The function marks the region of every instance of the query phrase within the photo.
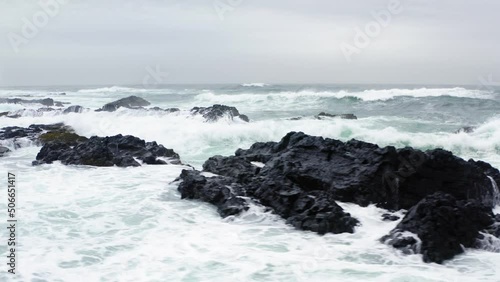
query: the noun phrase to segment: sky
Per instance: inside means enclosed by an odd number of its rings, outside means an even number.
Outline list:
[[[131,85],[147,83],[175,84],[192,83],[247,83],[254,82],[277,83],[440,84],[455,85],[477,85],[482,80],[500,84],[500,0],[467,1],[463,0],[311,0],[64,0],[0,0],[0,86],[69,85]]]

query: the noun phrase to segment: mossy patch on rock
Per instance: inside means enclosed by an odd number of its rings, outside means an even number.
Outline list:
[[[39,136],[39,139],[43,145],[44,144],[51,142],[57,142],[64,143],[70,145],[75,145],[81,142],[88,140],[86,137],[79,136],[78,134],[72,132],[64,131],[52,131],[43,134]]]

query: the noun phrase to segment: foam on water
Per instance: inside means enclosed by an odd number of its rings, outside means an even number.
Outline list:
[[[364,208],[351,204],[339,204],[362,222],[355,234],[321,235],[295,230],[280,218],[255,205],[241,216],[221,219],[213,206],[196,201],[181,200],[174,181],[184,166],[146,166],[135,168],[99,168],[68,166],[59,164],[31,167],[29,163],[38,148],[25,148],[16,151],[0,164],[1,170],[17,171],[19,184],[20,230],[19,263],[20,281],[79,281],[83,276],[88,281],[374,281],[461,281],[465,274],[469,279],[486,281],[495,276],[500,268],[500,259],[486,252],[470,251],[444,265],[422,263],[420,255],[405,255],[377,241],[394,227],[397,222],[383,222],[380,217],[385,211],[373,206]],[[5,246],[0,246],[2,257],[6,251]],[[0,279],[7,279],[6,274],[1,273]],[[5,208],[5,204],[0,202],[0,208]]]
[[[314,233],[295,230],[279,217],[256,205],[240,216],[221,219],[212,205],[195,201],[181,200],[174,180],[185,167],[176,165],[129,168],[97,168],[56,164],[32,167],[31,162],[39,151],[30,141],[23,140],[1,142],[13,150],[0,163],[1,171],[17,171],[19,190],[20,281],[80,281],[84,276],[87,281],[464,281],[496,281],[500,273],[500,254],[481,250],[470,250],[443,265],[423,263],[420,255],[406,255],[379,242],[379,238],[388,233],[398,222],[383,222],[380,217],[385,211],[372,206],[363,208],[352,204],[338,203],[361,222],[355,233],[320,236]],[[0,116],[0,127],[63,122],[71,126],[82,136],[132,134],[148,141],[156,141],[179,153],[183,161],[199,168],[207,158],[217,154],[230,155],[238,148],[247,148],[257,141],[279,141],[288,131],[302,131],[309,134],[339,139],[345,141],[354,138],[386,146],[412,146],[422,149],[445,148],[464,158],[482,159],[500,168],[500,117],[493,115],[478,125],[473,133],[456,133],[446,129],[461,126],[459,121],[446,119],[437,123],[429,119],[384,115],[370,116],[356,120],[304,118],[300,120],[290,120],[286,118],[302,115],[301,108],[324,108],[324,98],[352,100],[364,109],[389,105],[397,97],[440,97],[444,95],[487,99],[491,93],[460,88],[432,89],[345,90],[315,91],[311,90],[266,92],[266,87],[245,88],[236,94],[205,87],[201,90],[188,88],[162,89],[123,88],[117,87],[66,90],[64,96],[51,95],[55,90],[0,92],[0,97],[28,95],[35,97],[48,97],[93,109],[82,114],[49,112],[12,119]],[[250,113],[251,123],[224,119],[215,123],[207,123],[199,116],[190,116],[190,106],[207,106],[215,103],[237,106],[242,114]],[[182,111],[175,113],[121,109],[113,113],[92,111],[106,103],[130,95],[138,95],[152,102],[152,106],[180,107]],[[35,106],[0,104],[0,109],[15,110],[40,108]],[[496,241],[488,236],[483,243],[484,249],[495,250]],[[0,256],[5,257],[7,249],[0,243]],[[286,117],[273,116],[274,111],[285,111]],[[7,280],[5,274],[0,274],[0,281]],[[0,209],[5,210],[5,202],[0,202]],[[17,143],[23,147],[14,151]],[[494,211],[500,214],[500,205]]]
[[[491,99],[495,97],[493,92],[485,90],[472,90],[456,87],[458,88],[439,88],[429,89],[425,88],[415,89],[395,89],[373,90],[366,90],[357,92],[344,90],[334,91],[328,91],[306,90],[298,89],[295,91],[286,91],[275,93],[244,93],[236,95],[230,94],[203,93],[198,95],[196,98],[201,101],[208,101],[212,103],[249,101],[253,103],[259,103],[277,99],[283,101],[291,100],[293,101],[309,99],[316,100],[323,98],[335,98],[339,99],[346,98],[354,98],[366,101],[388,100],[398,97],[413,97],[417,98],[426,97],[435,97],[446,96],[466,98],[485,99]]]
[[[392,145],[398,147],[410,146],[422,149],[445,148],[466,159],[470,158],[479,159],[490,162],[496,167],[500,167],[500,119],[493,119],[477,128],[475,132],[471,133],[429,132],[409,132],[379,124],[378,118],[368,118],[356,120],[331,119],[327,120],[308,119],[296,120],[281,119],[257,121],[249,123],[238,121],[222,120],[216,123],[207,123],[199,116],[191,116],[188,111],[173,113],[121,109],[114,113],[92,111],[79,114],[72,114],[62,115],[49,112],[39,117],[28,116],[16,119],[0,118],[0,127],[14,125],[26,127],[34,123],[50,123],[63,122],[73,127],[79,134],[89,137],[94,135],[103,136],[119,134],[131,134],[149,141],[154,140],[174,150],[180,154],[184,161],[198,165],[211,156],[217,154],[228,155],[233,154],[237,148],[247,148],[255,142],[268,141],[278,141],[287,133],[291,131],[302,131],[308,134],[333,138],[345,141],[353,138],[378,144],[382,146]]]
[[[139,92],[146,92],[149,90],[145,89],[137,88],[123,87],[117,86],[113,86],[111,87],[107,87],[88,89],[81,89],[76,92],[81,93],[121,93],[134,92],[132,93]]]

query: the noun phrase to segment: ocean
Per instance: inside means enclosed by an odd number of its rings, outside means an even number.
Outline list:
[[[500,254],[481,250],[469,250],[442,265],[423,263],[420,255],[406,255],[377,241],[398,223],[381,221],[381,216],[385,211],[374,206],[362,207],[346,203],[338,203],[362,223],[353,234],[329,234],[321,236],[311,232],[296,230],[279,217],[258,206],[254,206],[242,215],[221,219],[214,206],[197,201],[181,200],[174,180],[186,166],[180,165],[101,168],[56,164],[36,166],[30,165],[40,148],[26,140],[19,149],[11,142],[0,140],[0,144],[14,151],[0,159],[1,171],[16,172],[18,184],[18,281],[87,281],[462,281],[500,281]],[[0,127],[64,122],[82,136],[128,134],[161,144],[176,151],[184,163],[199,169],[206,159],[215,155],[231,155],[239,148],[246,148],[259,141],[279,141],[287,132],[294,131],[346,141],[354,138],[383,146],[410,147],[422,149],[444,148],[465,159],[483,160],[500,169],[500,89],[491,87],[374,85],[279,85],[259,83],[214,85],[169,85],[146,88],[142,86],[95,86],[1,88],[0,98],[40,99],[47,98],[91,109],[80,114],[63,114],[52,112],[23,111],[20,118],[0,117]],[[226,119],[211,123],[188,113],[193,106],[210,106],[214,104],[233,106],[250,118],[250,122]],[[180,108],[180,112],[170,113],[120,108],[115,112],[94,112],[105,104],[132,95],[139,96],[151,102],[151,107]],[[0,112],[37,109],[41,105],[0,104]],[[358,119],[318,119],[314,117],[321,112],[336,114],[354,113]],[[1,261],[6,261],[7,244],[0,244]],[[456,132],[466,126],[475,128],[472,133]],[[1,272],[0,281],[11,281],[7,273]],[[0,210],[7,211],[7,201],[1,200]],[[8,235],[3,227],[2,238]],[[0,217],[6,221],[5,211]],[[500,205],[495,211],[500,214]]]

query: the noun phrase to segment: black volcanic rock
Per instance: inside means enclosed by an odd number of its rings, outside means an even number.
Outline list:
[[[209,122],[215,122],[224,117],[227,117],[232,120],[236,117],[238,117],[245,122],[249,122],[249,118],[245,115],[240,114],[238,110],[234,107],[217,104],[209,107],[195,107],[190,110],[193,115],[201,115]]]
[[[0,130],[0,140],[4,140],[21,138],[25,137],[32,141],[39,142],[38,137],[44,132],[52,131],[53,132],[73,132],[72,128],[61,123],[51,124],[47,125],[41,124],[33,124],[26,128],[14,126],[2,128]]]
[[[303,133],[290,132],[279,142],[256,143],[247,150],[237,150],[235,156],[210,158],[204,165],[204,170],[220,175],[233,177],[236,181],[250,185],[256,193],[260,191],[296,189],[303,191],[320,191],[331,199],[354,203],[364,206],[374,203],[381,207],[393,210],[407,209],[413,206],[426,196],[438,191],[446,192],[461,200],[477,199],[489,206],[494,206],[493,198],[496,193],[488,175],[497,181],[500,179],[500,172],[485,162],[466,161],[455,156],[450,152],[439,149],[424,152],[410,148],[396,149],[392,147],[381,148],[377,145],[355,140],[344,143],[340,141],[326,138],[309,136]],[[250,162],[260,162],[266,165],[261,168],[256,168]]]
[[[236,183],[230,178],[218,176],[212,177],[204,177],[199,171],[191,170],[183,170],[180,176],[177,180],[182,180],[178,188],[182,199],[198,199],[212,204],[217,206],[219,214],[223,217],[225,217],[238,214],[249,209],[246,201],[238,195],[244,195],[244,190],[242,186]]]
[[[373,204],[391,210],[408,209],[414,206],[427,196],[440,192],[448,193],[458,200],[464,201],[475,201],[491,209],[498,201],[498,194],[497,184],[500,179],[500,172],[485,162],[461,159],[449,152],[439,149],[424,152],[410,148],[397,149],[393,147],[381,148],[377,145],[355,140],[344,142],[326,138],[310,136],[300,132],[290,132],[279,142],[256,143],[246,150],[238,149],[232,157],[213,156],[203,164],[203,171],[218,175],[210,178],[197,174],[197,182],[187,181],[179,187],[181,193],[195,189],[198,196],[183,196],[184,198],[209,199],[204,193],[214,194],[216,190],[226,187],[238,187],[232,190],[233,196],[221,192],[224,197],[246,197],[272,209],[276,213],[298,228],[323,233],[352,232],[358,221],[343,211],[336,201],[350,202],[363,206]],[[217,201],[207,200],[220,208],[225,202],[219,199]],[[393,216],[387,215],[386,220],[398,220]],[[181,175],[180,180],[184,180],[187,176]]]
[[[437,192],[421,200],[418,204],[411,208],[403,219],[389,235],[383,237],[381,241],[401,250],[406,253],[421,253],[425,262],[443,263],[444,261],[452,258],[456,255],[463,253],[463,247],[468,248],[476,247],[480,235],[479,231],[485,231],[495,223],[495,219],[490,207],[488,207],[476,201],[459,201],[452,196],[441,192]]]
[[[172,150],[159,145],[155,142],[148,142],[133,136],[116,135],[111,137],[98,137],[94,136],[89,139],[77,140],[73,143],[54,140],[45,144],[36,157],[35,165],[46,163],[51,163],[57,160],[62,162],[63,164],[101,166],[111,166],[115,165],[120,167],[135,166],[140,166],[140,163],[134,159],[138,159],[147,164],[168,164],[165,161],[158,158],[163,157],[172,159],[171,163],[180,164],[179,155]]]
[[[130,97],[123,98],[105,105],[100,109],[97,111],[105,111],[112,112],[117,110],[118,108],[123,107],[131,109],[135,109],[150,105],[150,102],[149,102],[142,98],[135,96],[128,96]]]
[[[181,180],[178,189],[181,194],[181,199],[198,199],[212,204],[216,206],[220,215],[224,217],[232,215],[236,215],[248,209],[248,204],[242,197],[252,197],[264,205],[270,207],[279,215],[286,219],[288,223],[299,229],[310,230],[322,234],[330,232],[333,233],[354,232],[354,227],[360,222],[353,218],[334,202],[329,201],[320,195],[316,198],[299,191],[283,191],[275,195],[271,193],[257,195],[247,190],[247,186],[236,182],[231,177],[219,176],[205,177],[198,171],[190,170],[183,170],[178,180]]]

